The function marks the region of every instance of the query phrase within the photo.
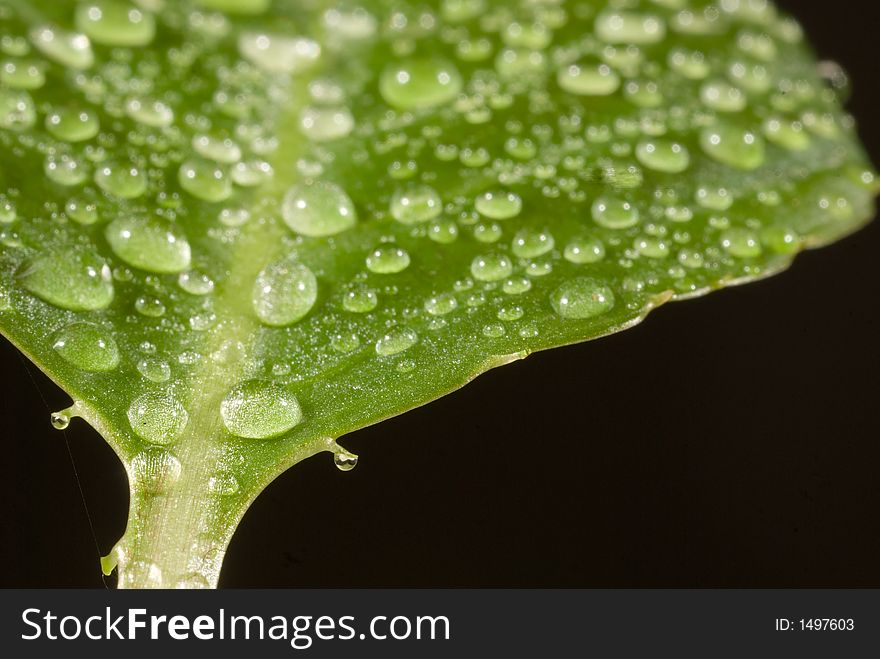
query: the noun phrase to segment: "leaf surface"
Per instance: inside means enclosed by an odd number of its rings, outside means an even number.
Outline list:
[[[128,467],[132,496],[130,528],[105,567],[120,563],[120,585],[215,585],[228,537],[251,501],[278,473],[312,453],[328,450],[345,470],[357,460],[334,442],[343,435],[446,394],[488,369],[548,348],[603,336],[631,326],[660,304],[773,274],[786,267],[799,250],[828,243],[856,230],[873,215],[874,176],[841,103],[847,76],[829,64],[817,66],[796,23],[767,3],[670,0],[618,3],[554,0],[332,3],[256,0],[31,2],[1,1],[0,143],[0,330],[71,395],[75,405],[53,419],[58,427],[81,415],[103,435]]]

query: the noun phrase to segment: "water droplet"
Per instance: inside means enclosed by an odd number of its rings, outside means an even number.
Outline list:
[[[96,169],[94,177],[95,182],[101,189],[110,194],[125,199],[137,198],[145,193],[147,189],[147,180],[145,174],[138,168],[130,164],[116,163],[107,163]]]
[[[235,494],[239,491],[240,487],[238,480],[234,474],[228,471],[222,471],[217,474],[209,478],[208,485],[209,489],[213,492],[222,495],[231,495]]]
[[[161,494],[171,489],[179,480],[182,470],[181,464],[177,457],[169,451],[157,447],[153,447],[139,453],[131,460],[130,467],[131,476],[135,487],[151,494]],[[157,580],[161,583],[161,572],[158,572]]]
[[[636,147],[636,155],[639,162],[650,169],[664,173],[675,174],[685,171],[690,163],[690,154],[686,147],[679,143],[666,140],[641,141]]]
[[[761,255],[762,251],[762,247],[757,235],[753,232],[747,229],[739,228],[732,228],[727,230],[722,234],[721,241],[722,247],[731,255],[738,258],[755,258]]]
[[[163,274],[168,273],[175,274],[186,270],[190,267],[191,257],[191,248],[186,238],[177,226],[167,221],[151,217],[119,217],[105,228],[105,235],[114,253],[129,265],[146,271]]]
[[[513,239],[512,250],[515,256],[522,258],[533,258],[544,255],[552,250],[555,245],[554,237],[547,231],[536,231],[528,229],[521,229]]]
[[[700,97],[703,103],[711,109],[721,112],[729,112],[734,113],[743,111],[747,104],[747,99],[744,93],[738,88],[724,81],[718,80],[706,82],[700,89]]]
[[[126,2],[118,0],[93,0],[78,5],[76,12],[76,27],[98,43],[109,46],[131,47],[144,46],[151,42],[155,34],[155,20],[152,15]]]
[[[601,240],[594,238],[576,238],[567,244],[564,251],[564,258],[570,262],[578,265],[595,263],[601,261],[605,256],[605,247]]]
[[[319,181],[310,185],[300,184],[293,187],[285,195],[282,207],[282,215],[285,222],[292,230],[303,235],[313,237],[325,237],[335,235],[353,227],[357,220],[357,214],[352,200],[340,186],[330,182]]]
[[[665,23],[657,16],[630,11],[607,10],[598,15],[595,21],[595,33],[598,38],[606,43],[613,44],[627,44],[646,45],[658,43],[664,39],[666,32]]]
[[[415,345],[418,341],[418,336],[416,332],[408,328],[398,328],[389,331],[376,342],[375,347],[376,353],[381,356],[391,356],[401,353]]]
[[[485,217],[496,220],[503,220],[515,217],[522,211],[522,201],[519,195],[515,193],[507,191],[488,191],[478,196],[475,201],[475,207],[478,212]]]
[[[56,62],[64,66],[80,70],[88,69],[94,62],[94,57],[89,38],[83,34],[67,33],[54,26],[45,25],[34,29],[30,35],[32,43],[45,55]]]
[[[44,164],[44,172],[47,178],[57,184],[64,186],[75,186],[79,185],[85,181],[88,175],[84,166],[80,161],[66,153],[58,155],[51,154],[46,157]]]
[[[69,363],[85,371],[92,372],[104,372],[113,370],[118,366],[120,359],[120,353],[116,342],[111,334],[99,326],[88,323],[74,323],[60,330],[56,336],[52,348],[64,359]]]
[[[510,259],[505,255],[495,253],[476,257],[471,264],[471,273],[476,280],[487,282],[499,281],[508,277],[512,274],[513,269],[513,265]]]
[[[639,210],[628,201],[606,195],[595,200],[591,209],[592,216],[595,222],[601,226],[611,229],[625,229],[636,225],[639,220]]]
[[[428,185],[420,184],[412,184],[395,192],[391,200],[390,209],[391,214],[397,221],[407,225],[417,224],[429,221],[437,217],[442,211],[442,201],[436,190]]]
[[[585,277],[578,277],[564,283],[554,291],[551,297],[551,304],[558,315],[563,318],[580,320],[592,318],[606,313],[612,309],[615,304],[615,297],[613,292],[609,287],[594,279]]]
[[[703,129],[700,139],[701,145],[705,153],[710,157],[720,163],[735,168],[745,170],[755,170],[765,163],[765,149],[763,139],[752,131],[743,129],[730,124],[719,124],[715,126]]]
[[[26,91],[16,91],[0,88],[0,128],[16,131],[22,131],[30,128],[35,124],[37,115],[32,98]]]
[[[358,462],[358,456],[340,448],[340,450],[334,452],[334,465],[341,471],[346,472],[350,471],[356,467]]]
[[[235,386],[225,397],[221,403],[220,413],[225,426],[235,436],[250,439],[265,439],[275,437],[289,431],[303,420],[303,414],[297,397],[289,387],[264,380],[247,380]]]
[[[615,93],[621,84],[620,78],[608,64],[583,62],[579,64],[573,64],[560,68],[557,74],[557,81],[560,87],[565,91],[572,94],[582,96],[605,96]]]
[[[171,371],[170,366],[166,361],[159,359],[147,357],[138,361],[137,368],[141,375],[148,380],[157,383],[167,382],[171,376]]]
[[[200,159],[190,159],[181,164],[178,174],[178,180],[182,188],[195,197],[202,200],[215,203],[227,199],[232,193],[232,182],[230,177],[224,169],[213,161],[199,158]]]
[[[99,121],[96,114],[89,110],[76,110],[68,108],[54,110],[46,116],[45,125],[48,132],[58,139],[70,142],[77,142],[91,139],[97,135],[100,128]]]
[[[183,432],[188,422],[188,414],[181,402],[170,393],[146,392],[135,398],[130,405],[127,414],[131,427],[138,436],[149,443],[161,445],[169,445],[179,438]]]
[[[427,299],[424,304],[425,311],[433,316],[442,316],[450,313],[456,309],[458,305],[456,298],[451,293],[442,293],[434,296]]]
[[[72,418],[78,415],[76,409],[76,405],[50,414],[50,422],[54,429],[59,430],[65,430],[69,425]]]
[[[7,88],[26,90],[32,90],[41,88],[45,83],[46,79],[43,66],[39,62],[28,61],[6,60],[0,67],[0,83],[4,84]]]
[[[268,73],[279,74],[297,74],[313,66],[321,54],[321,48],[319,44],[309,38],[267,34],[261,33],[245,32],[240,36],[238,44],[241,55]]]
[[[502,289],[506,295],[521,295],[532,289],[532,282],[528,277],[522,276],[517,276],[506,279],[503,284]]]
[[[93,311],[103,309],[109,306],[113,299],[114,291],[110,269],[102,258],[89,250],[77,249],[68,249],[38,259],[29,264],[21,273],[21,282],[25,289],[47,302],[61,308],[73,311]]]
[[[170,126],[174,120],[174,113],[171,107],[160,100],[136,97],[127,100],[125,106],[125,110],[129,117],[138,122],[144,125],[156,128],[162,128]]]
[[[373,250],[366,258],[366,266],[372,272],[379,274],[393,274],[401,272],[409,266],[411,261],[409,254],[403,249],[395,245],[382,245]]]
[[[455,65],[444,59],[436,58],[411,60],[389,66],[382,72],[379,83],[381,95],[388,104],[400,110],[416,110],[436,107],[447,103],[456,98],[463,88],[463,80]]]
[[[291,258],[268,264],[257,276],[252,293],[252,304],[257,317],[266,325],[277,327],[290,325],[305,317],[315,304],[318,290],[317,281],[312,271],[305,265]]]
[[[225,164],[235,164],[241,159],[242,155],[241,149],[237,143],[228,138],[222,138],[203,134],[193,136],[192,145],[194,150],[201,156],[206,159]]]
[[[303,134],[315,142],[328,142],[338,140],[347,136],[354,130],[355,122],[350,110],[345,107],[318,107],[312,106],[303,110],[300,117],[300,126]]]

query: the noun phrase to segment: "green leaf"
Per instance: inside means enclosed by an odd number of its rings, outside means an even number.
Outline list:
[[[316,452],[331,451],[342,470],[357,460],[335,442],[340,436],[444,395],[487,370],[539,350],[603,336],[631,326],[660,304],[777,273],[801,250],[847,236],[872,216],[877,184],[841,102],[843,73],[817,68],[797,24],[766,3],[653,0],[617,10],[600,0],[438,1],[200,0],[196,2],[93,0],[75,3],[0,1],[2,63],[0,73],[0,330],[72,396],[74,405],[52,417],[57,428],[80,416],[99,431],[125,462],[132,487],[129,529],[103,567],[119,566],[120,586],[214,586],[230,536],[251,501],[283,470]]]

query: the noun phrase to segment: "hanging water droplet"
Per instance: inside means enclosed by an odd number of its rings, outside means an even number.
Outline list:
[[[431,108],[446,104],[456,98],[463,88],[463,80],[455,65],[445,59],[435,57],[428,59],[416,59],[388,66],[381,74],[379,85],[381,95],[388,104],[400,110],[414,110]]]
[[[179,228],[170,222],[153,217],[122,216],[110,223],[105,230],[105,236],[115,254],[129,265],[146,271],[163,274],[167,273],[174,274],[187,270],[191,262],[191,249],[188,241]]]
[[[69,425],[72,418],[78,416],[76,405],[74,405],[66,409],[51,413],[50,420],[51,425],[57,430],[65,430]]]
[[[298,74],[314,65],[321,55],[321,48],[319,44],[309,38],[246,32],[239,37],[238,45],[242,56],[263,70],[275,74]]]
[[[170,393],[146,392],[136,397],[129,406],[127,416],[131,426],[135,433],[144,440],[153,444],[166,445],[171,444],[181,436],[188,422],[188,414],[182,403]]]
[[[343,297],[343,306],[345,310],[354,313],[367,313],[374,310],[378,304],[378,297],[375,291],[365,286],[359,286],[347,291]]]
[[[352,200],[340,186],[330,182],[320,181],[310,185],[300,184],[293,187],[285,195],[282,206],[282,215],[285,222],[292,230],[303,235],[313,237],[325,237],[338,234],[354,226],[357,220],[357,214]]]
[[[64,328],[57,333],[53,345],[54,350],[69,363],[85,371],[92,372],[104,372],[113,370],[118,366],[120,359],[120,353],[117,344],[112,335],[101,327],[88,323],[74,323]]]
[[[250,439],[266,439],[278,436],[290,430],[303,420],[303,414],[297,397],[289,387],[263,380],[248,380],[238,384],[224,397],[220,407],[220,414],[226,428],[235,436]]]
[[[557,314],[566,319],[582,320],[592,318],[606,313],[612,309],[615,304],[615,297],[613,291],[607,286],[593,278],[577,277],[564,283],[551,294],[551,304]]]
[[[66,249],[50,256],[42,257],[30,263],[20,274],[21,282],[25,289],[47,302],[61,308],[73,311],[93,311],[103,309],[109,306],[115,296],[110,269],[102,258],[88,249]]]
[[[290,325],[305,317],[315,304],[318,290],[317,281],[312,271],[305,265],[291,258],[268,264],[257,276],[252,292],[252,304],[257,317],[266,325],[277,327]]]

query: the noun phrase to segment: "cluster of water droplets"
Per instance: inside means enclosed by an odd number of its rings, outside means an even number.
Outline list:
[[[440,0],[429,4],[401,1],[378,13],[348,2],[321,8],[256,0],[150,1],[88,0],[49,9],[41,22],[0,1],[0,144],[5,155],[0,182],[0,312],[48,318],[52,328],[41,340],[97,397],[114,377],[137,378],[143,392],[119,404],[141,444],[129,468],[146,490],[161,494],[182,476],[176,445],[186,435],[194,401],[183,394],[200,373],[236,373],[215,409],[230,440],[247,442],[287,436],[314,413],[301,387],[327,373],[345,372],[350,390],[394,390],[404,398],[361,413],[365,421],[422,401],[425,384],[448,367],[459,383],[487,358],[581,338],[624,326],[661,298],[693,295],[721,282],[757,276],[780,265],[814,236],[835,237],[859,221],[876,185],[861,156],[840,144],[852,139],[852,119],[839,109],[847,78],[837,67],[810,65],[798,25],[764,0],[536,1]],[[240,491],[232,466],[210,486],[223,495]],[[325,406],[346,398],[333,382],[311,394]],[[350,468],[356,458],[334,448],[337,467]]]

